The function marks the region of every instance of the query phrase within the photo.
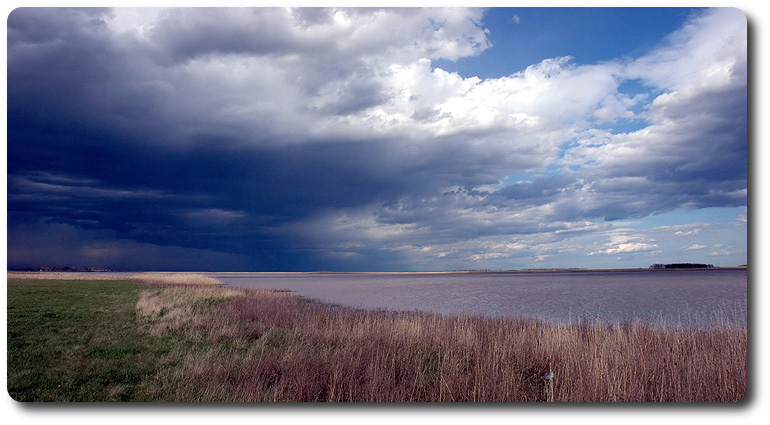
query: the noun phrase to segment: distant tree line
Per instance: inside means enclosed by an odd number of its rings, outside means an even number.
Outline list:
[[[106,268],[84,267],[49,267],[45,266],[43,267],[14,268],[10,268],[7,270],[14,271],[44,272],[108,272],[113,271]]]
[[[713,268],[716,267],[712,264],[690,263],[680,263],[660,264],[656,263],[651,265],[649,269],[684,269],[707,268]]]

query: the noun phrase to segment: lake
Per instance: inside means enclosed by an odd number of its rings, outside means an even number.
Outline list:
[[[717,322],[726,320],[733,326],[747,326],[747,270],[715,270],[649,270],[491,273],[304,273],[207,273],[228,285],[238,287],[289,290],[305,297],[362,309],[384,309],[400,311],[426,311],[447,314],[468,314],[492,317],[523,316],[558,322],[571,322],[583,320],[597,320],[608,323],[635,321],[657,324],[707,327]]]

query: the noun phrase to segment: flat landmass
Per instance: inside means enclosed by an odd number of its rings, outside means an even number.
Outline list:
[[[286,292],[226,287],[210,277],[179,273],[147,274],[117,278],[88,273],[89,280],[70,274],[8,273],[8,393],[17,401],[164,401],[201,402],[230,401],[274,402],[291,401],[415,402],[488,401],[529,402],[629,401],[636,402],[681,401],[739,401],[747,389],[747,329],[717,326],[707,330],[657,327],[634,323],[608,324],[597,323],[553,324],[525,318],[494,319],[472,316],[450,316],[417,312],[364,311],[312,301]]]

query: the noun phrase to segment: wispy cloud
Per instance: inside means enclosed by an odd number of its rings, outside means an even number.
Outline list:
[[[687,250],[696,250],[707,249],[708,247],[707,245],[693,244],[689,246],[683,249]]]

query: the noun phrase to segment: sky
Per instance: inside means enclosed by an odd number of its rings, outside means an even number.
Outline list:
[[[99,267],[116,270],[377,271],[646,267],[655,263],[692,262],[731,266],[748,263],[748,70],[746,16],[736,8],[608,8],[244,9],[74,9],[14,9],[7,18],[7,258],[10,268],[49,266]]]

